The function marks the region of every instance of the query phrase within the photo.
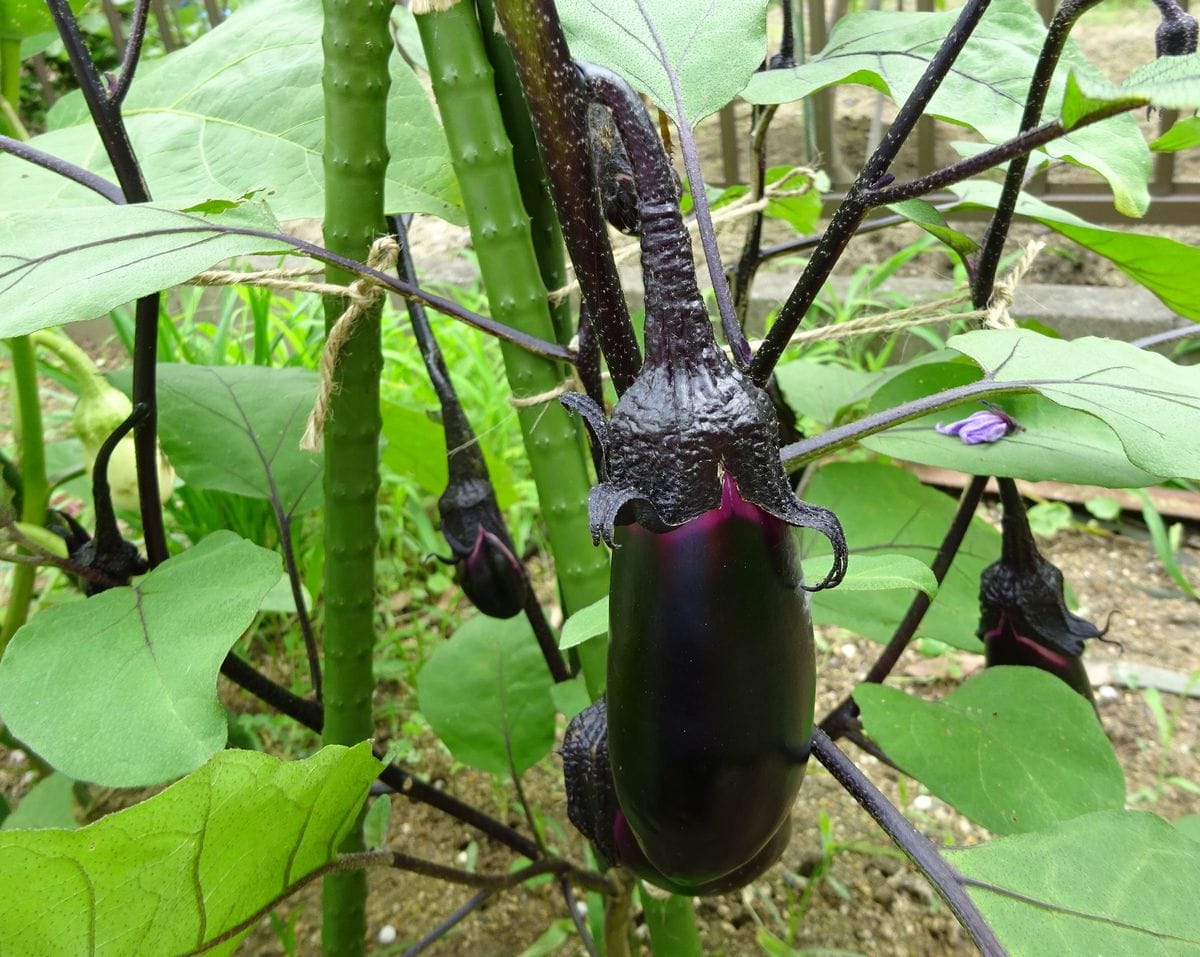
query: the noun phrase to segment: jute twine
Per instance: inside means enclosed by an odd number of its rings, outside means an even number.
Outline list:
[[[334,374],[338,355],[359,317],[381,301],[387,289],[372,278],[363,276],[348,286],[311,281],[303,278],[321,273],[321,267],[310,267],[244,272],[210,270],[199,274],[187,283],[202,286],[245,285],[347,298],[347,307],[329,332],[319,364],[320,386],[301,441],[301,449],[320,451],[329,401],[336,389]],[[1009,312],[1019,285],[1046,244],[1036,238],[1028,243],[1021,257],[1003,279],[996,282],[987,307],[966,312],[947,312],[951,308],[972,300],[969,291],[927,303],[797,332],[789,340],[788,345],[819,341],[832,341],[874,334],[899,332],[912,327],[956,320],[979,320],[985,328],[1010,329],[1016,326]],[[712,214],[715,222],[723,222],[761,210],[774,198],[805,193],[810,186],[790,191],[783,186],[792,176],[808,172],[798,167],[767,188],[766,196],[758,200],[743,196]],[[548,391],[508,399],[513,408],[522,409],[548,404],[570,391],[584,391],[578,376],[573,374]],[[394,266],[400,250],[394,238],[386,235],[372,245],[367,264],[377,271],[388,271]],[[629,258],[641,248],[634,240],[614,252],[615,259]],[[578,288],[576,281],[549,294],[551,300],[562,299]],[[756,348],[761,339],[750,342]]]

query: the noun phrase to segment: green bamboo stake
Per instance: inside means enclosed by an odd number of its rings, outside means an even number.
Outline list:
[[[7,340],[12,360],[14,394],[19,426],[20,467],[23,491],[21,521],[34,526],[44,526],[49,498],[49,485],[47,479],[39,392],[34,348],[28,335]],[[36,566],[20,564],[13,566],[10,582],[8,603],[0,636],[0,655],[12,636],[26,621],[33,594]]]
[[[326,554],[324,592],[324,743],[351,745],[373,736],[372,714],[376,528],[376,504],[378,487],[379,379],[382,364],[378,306],[359,318],[337,357],[333,392],[324,426],[324,541]],[[388,153],[385,132],[391,41],[388,29],[392,0],[324,0],[323,81],[325,112],[325,245],[340,254],[364,261],[374,239],[386,232],[383,199]],[[322,952],[343,957],[366,953],[366,876],[362,870],[328,875],[323,883]],[[337,296],[324,301],[327,331],[345,309],[345,300]],[[355,827],[341,848],[344,853],[363,849],[361,827]],[[330,283],[348,284],[356,277],[331,267],[326,274]]]
[[[513,161],[475,11],[470,3],[440,0],[417,0],[413,5],[482,274],[494,318],[529,333],[553,339],[554,331],[530,231],[529,218],[522,206]],[[604,551],[592,547],[586,505],[591,480],[570,419],[556,401],[517,407],[567,614],[602,598],[608,591],[608,561]],[[555,390],[567,373],[561,365],[501,343],[509,384],[517,400]],[[597,695],[604,684],[605,647],[586,647],[583,663],[590,691]]]
[[[34,347],[28,336],[7,339],[13,366],[12,389],[16,421],[19,426],[18,443],[23,490],[21,521],[30,525],[44,526],[49,498],[49,487],[46,470],[40,400]],[[18,118],[20,81],[20,39],[5,38],[0,41],[0,97],[11,109],[11,114],[0,118],[0,129],[19,139],[26,138]],[[8,602],[0,632],[0,655],[16,630],[27,620],[37,570],[36,566],[20,564],[13,567],[10,580]]]
[[[514,165],[523,205],[531,220],[530,230],[541,277],[546,290],[562,289],[568,280],[563,240],[532,123],[511,53],[501,33],[495,29],[481,29],[481,35],[487,55],[494,72],[498,102],[506,132],[513,148]],[[568,345],[574,334],[570,302],[564,298],[549,305],[557,342]],[[497,22],[493,0],[477,0],[480,25],[485,26]]]

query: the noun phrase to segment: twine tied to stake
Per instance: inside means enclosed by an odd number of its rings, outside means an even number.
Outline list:
[[[995,283],[985,312],[983,324],[986,328],[999,329],[1013,329],[1016,325],[1008,311],[1013,302],[1017,286],[1028,272],[1037,256],[1045,247],[1045,242],[1039,239],[1033,239],[1028,244],[1021,258],[1004,279]]]
[[[323,435],[330,399],[339,386],[334,379],[338,356],[351,334],[358,319],[379,303],[385,294],[385,287],[373,278],[363,276],[344,289],[339,286],[339,293],[348,299],[347,307],[328,332],[318,369],[320,380],[317,396],[307,421],[305,431],[300,441],[300,448],[307,451],[320,451],[323,445]],[[373,243],[367,261],[368,266],[379,272],[390,270],[396,263],[399,253],[399,245],[393,236],[382,236]]]

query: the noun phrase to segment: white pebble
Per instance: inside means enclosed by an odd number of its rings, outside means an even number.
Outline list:
[[[931,809],[933,805],[933,799],[931,795],[922,794],[914,798],[912,805],[916,810],[927,811]]]
[[[857,647],[853,644],[847,643],[840,646],[839,651],[840,655],[845,658],[852,658],[857,656]]]
[[[20,749],[15,749],[10,752],[9,758],[11,763],[15,766],[23,766],[27,760],[27,756],[26,752]]]
[[[378,942],[382,945],[387,946],[393,944],[397,938],[397,930],[390,924],[382,927],[378,934]]]
[[[1115,700],[1120,698],[1120,692],[1114,687],[1110,685],[1102,685],[1097,689],[1097,693],[1100,698],[1106,700]]]
[[[456,857],[457,864],[464,865],[467,863],[468,857],[467,851],[463,850],[458,853]]]

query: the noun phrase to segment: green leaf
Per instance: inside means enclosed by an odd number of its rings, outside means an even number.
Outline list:
[[[1169,478],[1200,478],[1200,458],[1195,441],[1196,412],[1200,407],[1200,368],[1179,366],[1162,356],[1118,341],[1088,337],[1070,341],[1054,339],[1020,329],[979,331],[950,338],[949,347],[971,357],[993,376],[994,381],[1035,380],[1040,394],[1061,405],[1092,414],[1105,422],[1118,436],[1130,461],[1147,472]]]
[[[553,745],[556,709],[550,694],[552,679],[525,617],[502,620],[479,616],[462,625],[449,640],[438,646],[418,677],[419,709],[456,759],[486,772],[500,775],[521,774],[548,754]]]
[[[1173,823],[1178,832],[1200,843],[1200,814],[1194,814],[1192,815],[1187,815],[1178,819]]]
[[[259,0],[241,5],[225,22],[165,59],[150,73],[141,67],[121,112],[155,200],[166,206],[182,206],[210,198],[236,198],[255,188],[271,190],[270,207],[281,220],[324,215],[322,159],[324,137],[320,0]],[[462,223],[457,188],[444,139],[429,100],[416,76],[400,57],[394,57],[388,114],[389,161],[385,198],[387,212],[425,212]],[[9,208],[34,209],[107,203],[92,192],[12,157],[0,157],[0,192]],[[34,139],[32,145],[111,179],[115,176],[78,94],[54,111],[56,129]]]
[[[0,255],[0,336],[9,337],[95,317],[136,298],[165,289],[231,257],[268,250],[278,245],[258,237],[228,233],[229,227],[276,231],[279,227],[262,203],[246,203],[219,215],[201,216],[150,205],[110,206],[28,212],[0,212],[0,232],[6,239]]]
[[[964,260],[978,249],[978,243],[971,237],[949,226],[941,212],[928,201],[921,199],[913,199],[889,205],[888,209],[903,216],[940,241]]]
[[[1085,509],[1094,517],[1102,521],[1115,521],[1119,519],[1123,510],[1120,502],[1115,499],[1105,496],[1097,496],[1087,500],[1084,504]]]
[[[551,696],[557,710],[568,720],[574,717],[591,704],[591,697],[588,690],[585,676],[581,674],[569,680],[555,683],[551,688]]]
[[[1013,394],[990,400],[1023,428],[993,443],[966,445],[956,436],[937,433],[936,426],[957,421],[985,408],[975,400],[924,416],[864,439],[863,446],[888,456],[968,473],[1006,476],[1032,481],[1046,480],[1120,488],[1157,484],[1161,477],[1132,466],[1116,433],[1097,417],[1055,404],[1042,396]],[[978,381],[982,374],[974,364],[959,362],[921,363],[890,378],[872,396],[868,411],[875,412],[942,390]]]
[[[825,49],[794,69],[755,73],[742,96],[752,103],[776,103],[798,100],[835,83],[862,83],[881,91],[899,103],[908,97],[959,14],[957,9],[940,13],[866,12],[847,15],[835,24]],[[977,131],[987,142],[997,144],[1017,135],[1028,87],[1046,32],[1035,7],[1022,0],[994,0],[931,101],[927,114]],[[1149,153],[1134,117],[1125,115],[1073,132],[1042,147],[1049,155],[1094,169],[1111,184],[1117,209],[1129,216],[1140,216],[1148,206]],[[1045,117],[1058,117],[1070,68],[1086,76],[1096,73],[1070,41],[1047,95]]]
[[[921,591],[932,597],[938,591],[936,579],[929,567],[917,558],[902,554],[858,553],[851,558],[845,578],[837,587],[847,592],[861,592],[884,591],[900,589]]]
[[[992,667],[973,677],[937,702],[928,702],[878,684],[860,684],[853,693],[868,734],[900,767],[966,816],[999,835],[1035,831],[1091,811],[1123,808],[1125,800],[1125,782],[1121,768],[1090,703],[1054,675],[1028,667]]]
[[[767,169],[764,182],[768,187],[777,186],[783,194],[770,197],[764,211],[764,215],[786,221],[798,234],[812,232],[818,225],[822,210],[822,188],[809,176],[790,166],[778,166]],[[805,190],[797,195],[787,195],[788,192]]]
[[[55,22],[44,0],[5,0],[0,5],[0,40],[21,40],[41,34],[55,32]],[[69,6],[76,15],[83,7],[86,0],[70,0]]]
[[[447,459],[443,429],[425,410],[413,408],[386,400],[381,403],[382,433],[387,443],[382,453],[382,462],[396,474],[410,477],[428,492],[436,495],[444,491],[448,481]]]
[[[654,957],[701,957],[703,951],[691,898],[674,895],[663,898],[651,895],[643,887],[639,895],[645,916]]]
[[[0,939],[12,953],[35,957],[77,954],[116,957],[132,954],[232,953],[241,933],[216,946],[216,939],[256,920],[258,912],[321,866],[334,861],[339,843],[354,824],[369,785],[381,768],[365,742],[352,748],[328,746],[306,761],[286,762],[250,751],[221,752],[201,768],[155,796],[76,831],[0,832]]]
[[[578,645],[590,639],[608,634],[609,624],[609,600],[607,596],[573,614],[564,622],[559,641],[559,647],[564,650]]]
[[[159,435],[163,448],[181,478],[197,488],[214,489],[279,502],[286,516],[321,505],[322,454],[301,450],[298,446],[317,392],[318,376],[308,369],[255,366],[201,366],[182,364],[159,364],[158,369]]]
[[[969,886],[969,893],[1004,944],[1023,957],[1060,957],[1064,955],[1101,954],[1167,957],[1200,954],[1200,912],[1195,905],[1195,890],[1200,884],[1200,844],[1180,839],[1179,833],[1161,818],[1145,812],[1101,811],[1065,822],[1046,832],[1006,837],[972,849],[944,851],[951,864],[973,880],[989,886]]]
[[[1150,143],[1150,149],[1159,152],[1173,152],[1200,146],[1200,117],[1193,116],[1176,122],[1168,131]]]
[[[907,555],[927,565],[931,563],[955,511],[955,501],[943,493],[922,485],[913,475],[893,466],[873,462],[828,464],[817,471],[805,493],[805,500],[833,509],[843,525],[851,553],[851,568],[863,557],[879,552]],[[917,632],[918,637],[931,638],[970,652],[982,651],[982,644],[974,635],[979,616],[978,597],[980,573],[1000,555],[1000,536],[991,526],[977,518],[973,519],[961,548]],[[888,641],[909,604],[891,592],[845,591],[839,588],[818,592],[811,597],[815,623],[836,624],[881,643]],[[811,554],[826,555],[829,546],[811,536]]]
[[[557,0],[556,5],[574,58],[601,64],[623,76],[635,89],[650,96],[658,107],[678,122],[693,124],[724,107],[740,92],[766,56],[766,0],[723,0],[719,5],[707,0],[610,0],[602,5],[588,0]],[[685,114],[680,118],[671,86],[672,73],[678,77]]]
[[[1049,205],[1023,192],[1018,198],[1017,213],[1035,220],[1112,262],[1126,274],[1160,298],[1168,308],[1187,318],[1200,320],[1200,248],[1162,236],[1147,235],[1096,226],[1072,214]],[[950,187],[969,206],[981,206],[994,209],[1002,188],[999,184],[976,180]]]
[[[842,409],[866,398],[872,385],[878,381],[879,374],[834,363],[824,363],[810,359],[800,358],[783,363],[776,367],[775,375],[786,402],[797,413],[808,416],[825,425],[833,424]]]
[[[169,780],[195,769],[226,743],[226,715],[216,695],[216,675],[226,653],[253,621],[262,600],[281,575],[280,556],[225,531],[217,531],[187,551],[164,562],[131,587],[115,588],[87,599],[44,609],[15,634],[0,662],[0,715],[13,733],[56,768],[77,779],[115,787],[143,786]]]
[[[382,848],[386,846],[391,807],[390,796],[385,794],[380,796],[372,801],[363,818],[363,838],[366,848]]]
[[[41,829],[48,828],[73,829],[78,826],[74,816],[73,792],[75,781],[62,773],[54,772],[36,784],[21,800],[16,809],[0,823],[0,831]]]
[[[1063,126],[1069,130],[1085,117],[1108,107],[1137,106],[1143,105],[1175,110],[1194,110],[1200,107],[1200,54],[1193,53],[1188,55],[1159,57],[1137,69],[1123,83],[1115,83],[1100,75],[1071,73],[1068,78],[1062,108]]]

